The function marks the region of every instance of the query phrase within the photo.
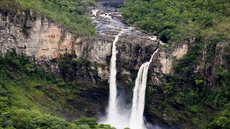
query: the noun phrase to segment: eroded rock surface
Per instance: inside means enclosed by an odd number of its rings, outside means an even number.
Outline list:
[[[98,33],[98,35],[90,37],[80,37],[76,34],[66,29],[61,25],[57,24],[42,16],[31,11],[27,11],[9,12],[11,11],[0,10],[0,51],[3,56],[14,48],[18,54],[25,54],[33,59],[36,63],[57,73],[62,75],[62,71],[59,68],[59,59],[67,55],[67,58],[73,58],[73,61],[79,62],[79,60],[85,62],[73,67],[73,80],[79,83],[84,83],[90,86],[97,86],[97,88],[93,87],[96,91],[91,88],[86,88],[82,95],[85,99],[93,99],[95,96],[89,96],[93,98],[86,98],[93,91],[98,92],[108,90],[109,67],[112,45],[113,40],[118,33],[123,30],[127,30],[119,37],[117,44],[117,62],[118,74],[117,78],[119,83],[127,89],[132,89],[136,76],[138,70],[142,63],[149,60],[152,54],[160,45],[160,41],[154,36],[142,32],[123,23],[121,14],[117,8],[106,8],[98,5],[99,8],[93,9],[90,15]],[[160,86],[164,83],[164,74],[169,74],[172,70],[172,63],[174,58],[179,59],[183,57],[188,52],[188,46],[186,43],[177,46],[169,51],[165,51],[162,47],[156,56],[150,66],[149,85],[152,89],[155,85]],[[163,97],[161,92],[152,95],[154,103],[160,103]],[[101,108],[96,107],[95,109],[89,106],[89,111],[91,115],[95,115]],[[96,98],[107,98],[107,94],[96,94]],[[106,100],[102,100],[104,105],[100,105],[100,107],[106,107]],[[77,107],[78,103],[75,101],[70,102]],[[131,96],[132,90],[129,90],[128,96]],[[161,91],[160,87],[157,88]],[[92,105],[98,105],[97,103]]]

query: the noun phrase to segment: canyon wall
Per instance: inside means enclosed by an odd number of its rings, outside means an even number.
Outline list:
[[[0,10],[0,51],[3,56],[9,51],[15,49],[16,53],[21,54],[25,54],[33,59],[36,63],[41,64],[47,62],[53,70],[58,69],[57,65],[51,61],[57,60],[65,55],[72,55],[76,58],[89,61],[93,69],[97,69],[98,75],[104,79],[108,79],[108,73],[109,59],[111,55],[111,45],[114,39],[114,35],[97,36],[89,37],[80,37],[76,34],[65,29],[62,25],[55,23],[44,17],[31,11],[23,11],[13,12],[4,10]],[[118,57],[121,65],[120,69],[136,69],[136,71],[142,62],[148,60],[150,56],[158,46],[158,41],[153,41],[149,39],[142,39],[135,35],[127,36],[124,33],[121,37],[118,43]],[[129,72],[120,70],[122,74],[130,74]]]
[[[89,108],[86,107],[89,113],[88,115],[94,115],[105,110],[107,99],[110,58],[112,45],[115,35],[98,35],[90,37],[86,37],[78,36],[77,34],[66,29],[62,25],[55,23],[43,16],[35,13],[29,10],[23,11],[0,10],[0,52],[3,56],[10,51],[15,50],[17,54],[25,54],[31,58],[35,63],[46,69],[54,72],[68,80],[71,77],[75,82],[93,87],[91,88],[87,88],[82,94],[91,104]],[[143,38],[143,36],[128,34],[121,35],[117,44],[117,62],[118,74],[117,79],[120,87],[125,85],[125,88],[128,89],[128,97],[132,97],[132,90],[137,72],[142,63],[149,60],[153,52],[160,46],[160,40],[152,40],[148,38]],[[150,84],[157,85],[163,85],[164,81],[163,75],[166,74],[171,73],[173,57],[181,58],[187,51],[188,47],[185,43],[181,46],[175,47],[175,50],[170,50],[173,56],[168,52],[161,48],[150,67],[151,74]],[[60,67],[60,63],[63,58],[71,58],[69,62],[62,62],[65,64],[71,63],[71,70],[61,69]],[[91,100],[98,98],[103,99],[103,104]],[[70,102],[77,107],[79,101]],[[72,62],[77,62],[80,64],[76,66]],[[67,73],[72,75],[66,76],[65,74]],[[92,105],[96,107],[94,110]],[[98,108],[97,105],[101,105]],[[84,113],[80,115],[85,115]]]

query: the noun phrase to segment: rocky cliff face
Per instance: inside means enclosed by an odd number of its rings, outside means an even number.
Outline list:
[[[1,18],[1,51],[4,55],[10,48],[15,48],[16,52],[20,54],[23,53],[27,54],[29,56],[33,57],[38,60],[51,60],[58,57],[62,54],[66,53],[70,53],[73,46],[74,38],[72,34],[66,31],[58,25],[50,21],[44,17],[34,14],[30,11],[14,12],[5,11],[1,11],[0,20]]]
[[[104,79],[108,79],[108,68],[109,58],[111,54],[111,45],[114,39],[114,35],[101,36],[89,37],[78,37],[76,33],[72,33],[61,26],[40,15],[36,14],[31,11],[26,11],[12,12],[1,10],[0,17],[0,46],[1,44],[0,50],[3,55],[12,49],[15,49],[18,54],[22,54],[23,53],[34,59],[37,63],[48,62],[55,60],[67,54],[73,55],[77,58],[89,61],[92,65],[92,67],[98,63],[97,69],[98,75]],[[120,39],[117,45],[118,47],[119,55],[118,60],[123,63],[128,65],[123,68],[130,68],[131,65],[133,69],[138,69],[138,66],[144,61],[149,59],[151,54],[157,47],[158,41],[153,41],[146,38],[144,39],[135,35],[128,36],[127,37],[125,33]],[[51,68],[52,67],[57,65],[50,64]]]
[[[18,54],[25,54],[37,63],[48,70],[52,70],[60,75],[67,74],[71,74],[73,80],[79,83],[96,86],[92,88],[87,87],[81,96],[86,99],[95,106],[95,105],[104,104],[99,108],[95,109],[91,107],[87,108],[90,115],[95,115],[98,110],[103,111],[101,107],[106,107],[108,94],[104,93],[108,90],[109,66],[111,53],[112,43],[116,34],[111,33],[106,35],[97,35],[93,37],[80,37],[76,34],[66,29],[62,26],[49,20],[45,17],[28,10],[29,11],[21,11],[13,12],[6,10],[0,10],[0,52],[3,56],[14,48]],[[120,36],[117,46],[118,83],[128,89],[128,95],[131,97],[133,87],[137,72],[141,64],[149,59],[154,51],[160,46],[160,51],[154,58],[153,62],[150,67],[147,93],[146,116],[147,120],[158,123],[162,123],[162,121],[172,126],[177,124],[173,118],[172,112],[166,110],[168,109],[179,110],[184,107],[178,103],[170,102],[166,102],[169,104],[163,105],[166,100],[164,89],[165,89],[166,75],[174,75],[173,64],[184,57],[183,56],[192,51],[190,46],[195,43],[196,38],[192,38],[174,46],[169,49],[162,43],[158,40],[152,40],[151,38],[135,33],[125,33]],[[205,82],[210,85],[214,84],[213,76],[218,65],[224,65],[224,67],[229,67],[229,62],[225,59],[228,54],[226,48],[230,45],[227,43],[222,43],[215,46],[214,48],[216,52],[213,62],[206,63],[205,59],[208,55],[210,46],[205,46],[202,52],[202,57],[199,62],[194,73],[202,72],[206,75]],[[64,73],[65,67],[61,68],[60,61],[63,57],[70,58],[70,72]],[[78,105],[78,101],[72,101],[73,105]],[[92,100],[96,99],[101,102],[98,103]],[[181,116],[185,113],[178,111]],[[104,100],[98,100],[103,98]],[[67,64],[67,62],[62,63]],[[68,81],[68,76],[66,76]],[[85,115],[84,113],[80,115]]]
[[[6,10],[0,10],[0,51],[3,56],[14,48],[18,54],[25,54],[37,63],[47,69],[57,73],[60,75],[65,74],[60,67],[60,61],[63,57],[70,58],[71,76],[73,76],[73,80],[80,83],[84,83],[88,85],[98,85],[99,89],[94,87],[95,91],[91,88],[85,90],[82,94],[83,97],[93,98],[93,96],[90,97],[89,92],[98,92],[102,87],[101,91],[105,91],[108,90],[109,64],[111,53],[112,43],[115,36],[114,34],[104,35],[99,35],[92,37],[80,37],[73,33],[67,30],[62,26],[49,20],[45,17],[28,10],[26,11],[21,11],[13,12]],[[148,37],[134,33],[124,33],[120,38],[117,44],[118,56],[117,54],[118,68],[118,82],[122,85],[126,85],[126,88],[131,89],[134,85],[134,81],[136,77],[136,74],[141,64],[145,61],[149,60],[152,54],[159,46],[159,40],[153,40]],[[188,44],[182,44],[167,52],[162,50],[159,54],[160,58],[155,57],[150,69],[152,72],[151,78],[149,83],[155,85],[163,85],[163,80],[162,73],[166,74],[171,73],[173,57],[180,59],[188,50]],[[80,65],[75,66],[72,62],[74,60],[81,60]],[[95,114],[97,109],[90,112],[90,114]],[[133,90],[129,90],[130,98]],[[101,106],[106,108],[106,103]],[[106,93],[104,93],[98,97],[105,95],[106,97]],[[73,104],[78,103],[74,101]],[[66,65],[68,62],[64,62]],[[70,72],[66,73],[70,75]]]

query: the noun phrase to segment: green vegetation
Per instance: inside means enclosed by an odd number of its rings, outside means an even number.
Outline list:
[[[36,12],[41,14],[49,18],[55,22],[63,25],[70,30],[74,31],[77,35],[86,36],[93,35],[95,34],[95,30],[93,25],[92,24],[90,19],[86,16],[88,9],[88,7],[94,5],[95,0],[0,0],[0,7],[7,7],[7,9],[9,9],[14,10],[16,6],[21,9],[31,9]]]
[[[224,67],[229,66],[228,62],[225,66],[220,65],[213,71],[215,75],[204,75],[198,72],[198,73],[194,72],[199,64],[199,55],[201,51],[198,47],[203,46],[197,43],[189,54],[185,56],[174,65],[175,73],[174,75],[167,75],[167,84],[164,89],[166,97],[167,102],[173,102],[184,106],[183,110],[188,116],[191,120],[193,124],[199,128],[220,129],[228,129],[230,122],[229,110],[230,98],[229,99],[230,93],[230,74],[229,69]],[[213,58],[210,60],[206,60],[205,64],[207,68],[210,68],[210,63],[215,62],[216,54],[210,56],[210,53],[208,59]],[[212,78],[212,84],[210,85],[206,78]],[[188,118],[178,118],[186,120]],[[211,71],[206,71],[205,70],[206,74]],[[175,109],[173,112],[177,112]],[[228,51],[224,51],[224,53]],[[230,54],[226,55],[226,56],[230,55]]]
[[[182,40],[196,36],[200,34],[201,32],[210,28],[213,28],[224,22],[229,21],[230,9],[229,11],[230,2],[227,0],[178,0],[135,0],[126,0],[124,8],[122,10],[123,14],[127,21],[129,23],[141,28],[142,29],[159,35],[163,41],[168,42],[179,42]],[[230,27],[229,24],[223,25],[225,29]],[[229,33],[223,30],[222,34]]]
[[[149,115],[156,115],[152,117],[165,118],[160,112],[164,111],[170,122],[174,122],[186,128],[192,128],[225,129],[229,129],[230,125],[229,117],[230,91],[229,85],[230,79],[229,44],[230,30],[230,4],[229,0],[126,0],[122,12],[127,22],[148,32],[158,35],[162,41],[174,46],[178,43],[186,41],[190,41],[191,38],[195,37],[195,41],[189,45],[189,49],[188,54],[179,60],[174,60],[173,66],[174,74],[166,75],[166,83],[163,89],[164,98],[158,106],[154,108],[154,105],[148,106]],[[147,94],[147,100],[153,96],[150,96],[162,91],[156,89]],[[222,58],[223,63],[218,62]],[[203,68],[197,69],[202,65]],[[228,45],[223,45],[227,43]]]
[[[59,60],[59,65],[58,65],[60,69],[63,79],[67,81],[73,81],[75,80],[77,76],[83,76],[88,74],[87,71],[88,70],[87,67],[87,63],[90,63],[85,60],[83,60],[79,58],[75,58],[74,56],[70,55],[66,55],[62,57]]]
[[[202,53],[203,43],[202,39],[196,41],[195,44],[191,45],[191,48],[188,54],[179,60],[174,63],[174,74],[170,75],[166,77],[167,82],[164,88],[165,99],[167,104],[164,103],[166,107],[168,113],[176,118],[177,123],[187,123],[191,122],[193,124],[198,128],[221,129],[229,129],[230,120],[229,111],[230,97],[230,78],[229,63],[226,58],[224,64],[216,66],[213,64],[220,63],[215,61],[221,57],[218,57],[218,50],[216,45],[224,41],[221,37],[212,37],[212,40],[208,41],[206,46],[207,52],[207,56],[206,56],[203,64],[205,68],[204,71],[197,72],[197,66],[199,66],[201,62],[200,63]],[[225,47],[221,53],[224,54],[224,58],[230,55],[229,51],[229,47]],[[181,108],[179,111],[174,108],[170,107],[170,103],[174,103]],[[183,111],[186,115],[176,115],[171,112],[178,112]],[[183,126],[191,128],[191,125],[185,125]],[[215,67],[215,70],[210,68]]]
[[[20,56],[16,55],[15,51],[11,51],[13,52],[8,53],[4,57],[0,56],[0,122],[0,128],[15,129],[33,129],[37,128],[44,129],[48,128],[53,129],[114,129],[107,125],[101,125],[97,124],[96,119],[84,117],[80,119],[68,121],[63,117],[78,115],[80,111],[69,102],[74,100],[78,101],[83,99],[77,94],[81,92],[81,87],[74,84],[70,84],[57,77],[50,73],[46,72],[42,69],[29,60],[28,56],[22,55]],[[78,103],[83,106],[86,106],[87,101]]]
[[[206,79],[212,75],[206,75],[205,77],[200,73],[194,73],[195,68],[193,63],[186,65],[183,64],[188,58],[193,56],[189,54],[189,55],[182,59],[182,60],[179,64],[175,66],[177,69],[176,73],[172,75],[166,75],[166,83],[162,90],[159,86],[152,86],[148,85],[146,101],[147,101],[147,115],[151,115],[149,117],[157,118],[161,121],[166,121],[170,123],[174,123],[187,129],[193,128],[204,129],[229,129],[230,121],[229,122],[230,117],[229,112],[230,106],[230,72],[221,66],[217,69],[215,71],[214,79],[211,86],[208,84]],[[153,101],[154,95],[158,98]],[[165,116],[163,116],[161,112],[164,112]],[[162,91],[164,93],[158,93]],[[162,100],[158,99],[162,97]],[[166,119],[162,119],[166,117],[167,115]]]
[[[149,115],[153,118],[159,117],[159,121],[166,121],[170,123],[180,124],[184,127],[188,128],[229,129],[230,125],[230,60],[230,47],[228,46],[223,48],[220,53],[217,48],[225,43],[229,43],[230,31],[230,4],[229,0],[126,0],[125,5],[122,9],[123,14],[127,22],[148,32],[159,35],[161,40],[170,44],[182,42],[195,37],[195,41],[189,45],[189,50],[188,54],[179,60],[175,60],[174,65],[174,75],[166,75],[166,85],[161,90],[161,87],[148,86],[147,95],[146,99],[152,107],[148,106],[150,111]],[[94,72],[89,68],[90,64],[87,61],[67,55],[58,59],[58,64],[62,78],[57,77],[37,66],[24,55],[19,56],[13,51],[4,57],[0,56],[0,128],[22,128],[28,129],[38,128],[95,129],[113,129],[108,125],[97,125],[95,118],[89,118],[85,117],[81,119],[68,118],[68,116],[74,116],[83,115],[91,111],[88,107],[95,108],[94,102],[88,100],[91,96],[87,93],[91,93],[95,90],[103,92],[97,89],[97,86],[79,83],[75,82],[76,78],[86,80],[89,72]],[[24,10],[31,9],[35,12],[39,13],[75,32],[79,35],[91,35],[95,34],[95,30],[89,19],[86,15],[88,7],[94,4],[94,0],[0,0],[0,9],[6,9],[13,11],[20,9]],[[153,95],[158,94],[156,99],[163,98],[163,100],[157,100],[157,105],[151,105]],[[103,98],[96,98],[98,96],[94,96],[93,101],[97,99],[98,105],[102,105]],[[201,62],[204,67],[202,71],[196,71]],[[223,63],[217,62],[220,54],[223,54],[222,59]],[[86,92],[87,100],[79,94]],[[120,80],[125,83],[125,77]],[[201,55],[205,52],[205,56]],[[129,66],[124,64],[123,66]]]
[[[217,115],[209,124],[207,128],[210,129],[229,129],[230,125],[230,118],[229,120],[230,114],[230,104],[229,104],[225,106],[223,111],[222,111],[218,114]]]

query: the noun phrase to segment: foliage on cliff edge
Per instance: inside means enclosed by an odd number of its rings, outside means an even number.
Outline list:
[[[0,9],[7,9],[12,11],[23,10],[31,10],[34,12],[38,13],[47,17],[57,23],[59,23],[63,25],[70,30],[81,36],[88,36],[93,35],[96,33],[94,27],[91,22],[91,20],[87,17],[88,9],[89,7],[94,5],[95,1],[93,0],[0,0]]]

